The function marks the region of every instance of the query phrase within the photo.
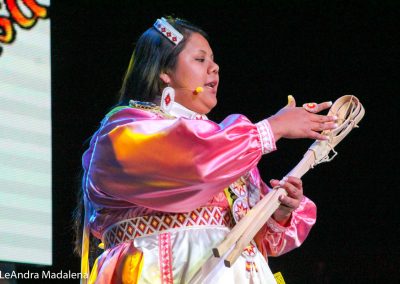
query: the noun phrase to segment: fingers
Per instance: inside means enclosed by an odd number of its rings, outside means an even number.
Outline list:
[[[288,177],[287,181],[295,186],[300,189],[300,187],[302,191],[302,180],[299,178],[292,176],[288,176]]]
[[[275,186],[279,185],[281,187],[285,189],[288,194],[287,196],[283,195],[278,198],[281,203],[279,207],[274,214],[274,218],[282,219],[287,220],[288,216],[290,216],[291,212],[298,208],[300,204],[303,197],[303,188],[301,179],[294,177],[290,176],[288,177],[284,177],[281,181],[275,180],[270,181],[271,185],[275,187]]]
[[[321,123],[313,122],[312,122],[311,126],[311,130],[315,131],[319,131],[330,130],[334,129],[338,127],[338,124],[334,122]]]
[[[317,109],[324,109],[330,106],[331,102],[326,102],[318,104],[314,103],[305,104],[307,107],[295,107],[295,102],[293,97],[289,96],[287,106],[283,108],[274,115],[268,118],[268,121],[270,125],[276,141],[282,138],[296,139],[299,138],[308,138],[318,140],[329,140],[329,137],[327,137],[320,133],[326,130],[330,130],[336,128],[335,124],[337,117],[330,115],[331,116],[317,114],[306,109],[308,108],[312,110]]]
[[[336,116],[330,116],[314,114],[310,114],[310,119],[314,122],[324,123],[327,122],[333,122],[337,121],[338,117]]]
[[[326,109],[328,109],[332,106],[332,102],[330,100],[329,102],[325,102],[318,104],[318,112],[322,111]]]
[[[270,182],[271,186],[274,187],[278,186],[280,181],[275,179],[271,179]]]
[[[302,104],[304,105],[302,107],[307,111],[311,113],[317,113],[329,108],[332,106],[332,102],[331,101],[329,102],[325,102],[318,104],[314,102]]]
[[[324,141],[328,141],[330,138],[331,137],[322,134],[318,132],[310,130],[308,134],[308,138],[318,140]]]
[[[285,177],[280,181],[274,179],[270,181],[271,185],[274,187],[279,185],[280,187],[284,188],[287,192],[289,197],[297,199],[301,199],[303,195],[303,190],[302,183],[301,179],[295,177],[289,176],[290,177]]]
[[[338,127],[337,120],[337,116],[327,116],[314,114],[310,113],[310,115],[309,136],[311,139],[322,140],[329,140],[329,137],[318,132],[321,132],[327,130],[332,130],[337,128]]]
[[[289,197],[296,199],[300,199],[302,196],[303,195],[302,184],[301,180],[297,179],[293,177],[285,177],[280,184],[287,192]]]
[[[318,132],[335,129],[339,126],[336,122],[338,117],[334,116],[328,116],[316,115],[312,114],[311,123],[310,121],[309,130],[309,138],[319,140],[329,140],[329,136],[326,136]]]
[[[281,203],[280,206],[284,206],[285,207],[291,211],[292,211],[298,208],[299,202],[297,199],[291,198],[287,196],[282,195],[279,199]]]

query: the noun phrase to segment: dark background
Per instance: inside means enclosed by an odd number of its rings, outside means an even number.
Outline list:
[[[340,155],[332,162],[318,166],[303,178],[305,194],[317,203],[318,209],[317,223],[302,247],[281,257],[268,259],[273,272],[281,271],[287,283],[400,283],[399,193],[399,179],[397,147],[398,114],[399,6],[397,1],[250,1],[237,4],[228,2],[214,3],[210,1],[53,1],[50,14],[52,30],[53,158],[54,164],[53,196],[54,204],[54,265],[49,268],[17,264],[18,271],[64,270],[80,272],[80,259],[73,255],[71,217],[80,183],[80,158],[87,145],[85,141],[97,128],[101,119],[116,101],[118,91],[136,39],[161,16],[170,14],[190,20],[208,32],[220,71],[219,103],[209,118],[219,122],[230,113],[243,113],[255,122],[273,114],[286,104],[288,95],[292,93],[300,105],[305,102],[334,100],[345,94],[355,94],[366,108],[366,115],[359,125],[336,149]],[[265,181],[283,177],[301,158],[312,140],[286,140],[277,142],[278,151],[264,157],[259,166]]]

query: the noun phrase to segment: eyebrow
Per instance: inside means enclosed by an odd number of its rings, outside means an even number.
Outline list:
[[[208,53],[204,50],[200,49],[199,51],[206,55]],[[213,60],[214,59],[214,55],[212,52],[210,56]]]

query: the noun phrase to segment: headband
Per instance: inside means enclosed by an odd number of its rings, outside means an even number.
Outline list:
[[[183,39],[183,35],[179,32],[171,25],[168,23],[166,19],[162,17],[161,19],[157,19],[153,26],[162,34],[167,38],[174,44],[177,45]]]

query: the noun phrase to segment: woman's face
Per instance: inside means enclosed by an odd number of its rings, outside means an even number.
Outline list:
[[[161,74],[161,79],[170,86],[175,89],[175,101],[189,109],[200,114],[207,114],[217,103],[217,97],[216,97],[219,80],[219,67],[214,61],[213,54],[208,42],[203,36],[198,33],[193,33],[189,38],[184,49],[178,56],[176,68],[173,72],[165,73]],[[203,92],[197,94],[194,90],[198,87],[203,87]]]

